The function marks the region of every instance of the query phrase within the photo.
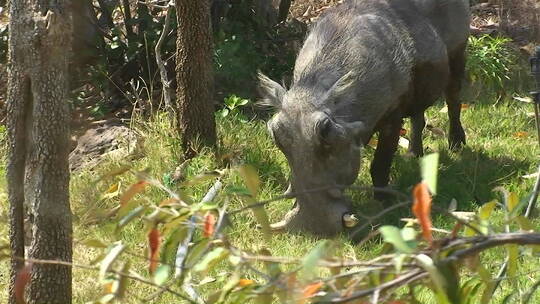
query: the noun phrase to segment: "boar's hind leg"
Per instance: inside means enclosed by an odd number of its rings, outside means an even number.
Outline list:
[[[389,175],[393,157],[397,149],[402,123],[402,118],[396,118],[394,119],[389,119],[389,123],[383,124],[379,132],[379,139],[372,164],[371,165],[370,171],[374,187],[379,188],[383,188],[387,186],[389,182]],[[393,198],[384,192],[374,191],[374,195],[375,199],[383,202],[386,204]]]
[[[413,154],[414,156],[419,157],[423,155],[422,133],[425,126],[425,121],[424,112],[422,111],[411,116],[411,140],[409,148],[409,152]]]
[[[451,54],[449,63],[450,65],[450,77],[448,86],[446,90],[446,102],[448,107],[449,123],[450,121],[449,132],[449,145],[450,149],[455,150],[459,148],[466,143],[465,137],[465,133],[462,127],[460,119],[461,106],[460,95],[461,87],[465,72],[465,45],[463,47]]]

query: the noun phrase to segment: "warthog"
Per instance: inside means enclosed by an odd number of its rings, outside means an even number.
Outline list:
[[[343,4],[327,10],[311,29],[296,60],[292,84],[288,90],[264,75],[259,75],[260,84],[265,103],[278,111],[268,123],[268,129],[276,144],[285,155],[291,168],[291,188],[298,195],[296,204],[283,223],[287,229],[306,230],[321,235],[333,235],[343,230],[342,217],[351,211],[350,201],[344,197],[342,188],[355,182],[359,169],[361,148],[367,144],[374,132],[378,132],[378,143],[370,171],[374,187],[387,187],[392,159],[397,147],[403,118],[412,117],[410,152],[422,156],[422,132],[425,125],[424,111],[442,95],[446,95],[450,125],[449,130],[449,146],[454,149],[465,143],[465,134],[460,122],[461,105],[459,98],[465,63],[465,52],[469,31],[470,16],[468,0],[346,0]],[[336,186],[335,188],[315,192],[306,190]]]

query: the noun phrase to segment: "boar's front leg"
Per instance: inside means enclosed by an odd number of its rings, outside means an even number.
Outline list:
[[[426,123],[425,121],[424,112],[422,111],[411,116],[411,139],[409,148],[409,152],[413,154],[414,156],[419,157],[423,156],[423,151],[422,134]]]
[[[461,104],[460,97],[462,83],[465,73],[465,63],[466,59],[465,50],[465,45],[451,54],[449,59],[450,69],[450,77],[448,86],[446,90],[446,101],[448,109],[449,121],[450,124],[449,129],[449,148],[453,150],[459,149],[463,145],[466,143],[466,137],[460,121]]]
[[[379,188],[383,188],[387,186],[389,182],[389,176],[393,157],[397,149],[402,123],[402,119],[397,117],[388,119],[388,123],[384,123],[380,129],[379,134],[379,138],[373,161],[371,165],[370,171],[374,187]],[[388,204],[391,198],[385,193],[377,191],[374,191],[374,198],[387,204]]]

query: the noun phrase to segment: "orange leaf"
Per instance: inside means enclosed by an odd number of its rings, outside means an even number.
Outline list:
[[[400,136],[405,136],[407,134],[407,130],[402,128],[400,130]]]
[[[105,283],[103,286],[105,294],[110,294],[114,292],[114,282],[107,282],[109,283]]]
[[[457,238],[459,230],[461,230],[462,226],[463,226],[461,222],[457,222],[454,227],[451,233],[451,237],[449,238],[453,239]]]
[[[412,210],[414,214],[418,220],[422,229],[422,234],[425,240],[431,245],[433,240],[432,233],[432,224],[430,215],[431,211],[431,207],[432,199],[430,193],[429,193],[427,184],[422,182],[416,185],[413,190],[413,205]]]
[[[150,258],[149,272],[152,273],[156,270],[158,262],[159,254],[160,242],[161,244],[160,234],[158,229],[154,227],[148,234],[148,238],[150,255],[149,260]]]
[[[469,108],[469,105],[467,104],[461,104],[461,109],[464,110]]]
[[[127,204],[136,194],[144,190],[145,186],[149,183],[145,181],[140,181],[130,186],[130,188],[124,192],[120,198],[120,205],[123,206]]]
[[[21,269],[17,274],[15,280],[14,287],[14,291],[16,302],[18,304],[26,304],[24,296],[25,288],[31,279],[32,263],[29,263]]]
[[[211,212],[207,212],[204,217],[204,229],[203,231],[204,237],[210,237],[213,235],[216,221],[215,217]]]
[[[240,279],[238,283],[238,286],[243,287],[251,285],[255,282],[254,281],[249,279]]]
[[[319,281],[308,285],[303,289],[303,296],[304,298],[308,298],[312,297],[315,293],[319,291],[322,286],[324,285],[324,283]]]
[[[528,136],[528,132],[522,131],[514,133],[514,136],[518,138],[524,138]]]
[[[161,202],[160,201],[159,207],[173,206],[178,204],[179,202],[179,200],[175,198],[170,198],[165,200]]]

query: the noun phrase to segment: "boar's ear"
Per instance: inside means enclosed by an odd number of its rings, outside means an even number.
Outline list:
[[[327,99],[329,100],[333,100],[338,101],[341,96],[348,92],[351,86],[354,85],[355,81],[357,78],[357,73],[353,72],[354,71],[350,71],[336,81],[328,91],[327,95]]]
[[[269,107],[277,109],[280,109],[286,90],[279,84],[260,72],[258,72],[259,88],[260,95],[264,98],[257,103],[264,107]]]

